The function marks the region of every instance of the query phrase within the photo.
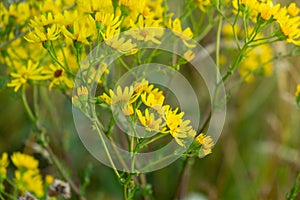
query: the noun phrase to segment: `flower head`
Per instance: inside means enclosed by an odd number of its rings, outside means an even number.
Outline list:
[[[11,157],[11,159],[14,165],[18,168],[22,168],[34,170],[37,169],[38,165],[39,162],[33,157],[29,155],[18,152],[15,152]]]
[[[136,110],[137,115],[142,125],[146,127],[146,130],[150,131],[154,131],[159,132],[161,130],[162,126],[162,118],[155,119],[155,117],[154,113],[149,113],[149,110],[147,109],[145,109],[145,115],[142,114],[140,110]]]
[[[214,145],[214,143],[211,137],[210,136],[206,136],[202,133],[198,135],[195,140],[197,140],[195,141],[203,147],[200,150],[200,155],[204,155],[203,156],[210,154],[212,152],[211,150]]]
[[[10,75],[14,78],[11,82],[6,85],[9,87],[15,87],[14,91],[17,92],[21,86],[26,84],[28,80],[43,80],[47,79],[46,77],[41,74],[41,72],[43,69],[43,67],[39,67],[39,63],[33,63],[33,61],[28,59],[27,66],[23,66],[19,68],[18,68],[16,72],[11,72]]]

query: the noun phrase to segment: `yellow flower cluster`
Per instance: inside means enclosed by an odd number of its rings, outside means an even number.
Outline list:
[[[11,159],[13,163],[17,168],[15,172],[15,180],[17,188],[24,194],[28,191],[29,192],[33,193],[34,195],[38,197],[42,197],[44,194],[43,182],[38,168],[38,164],[39,162],[34,157],[19,152],[15,152],[11,157]]]
[[[11,199],[56,199],[57,196],[62,195],[67,199],[71,197],[70,189],[69,184],[56,179],[51,175],[46,175],[44,182],[38,167],[39,161],[32,156],[22,153],[18,152],[14,152],[10,157],[12,162],[16,168],[14,172],[14,177],[12,181],[7,174],[7,168],[9,164],[8,155],[5,151],[0,158],[0,194],[5,192],[5,188],[2,181],[5,181],[11,185],[15,190],[14,194],[19,196],[14,198],[11,195]],[[64,185],[65,191],[61,188],[60,184]]]
[[[294,3],[290,3],[288,7],[284,6],[283,8],[280,4],[273,5],[272,0],[266,0],[262,1],[256,0],[252,1],[248,0],[243,0],[239,1],[235,0],[231,2],[236,11],[239,10],[248,13],[249,16],[255,23],[258,17],[265,21],[269,21],[270,23],[275,22],[279,25],[280,29],[280,33],[279,37],[283,37],[287,42],[292,43],[296,45],[300,45],[300,18],[298,15],[300,11],[299,7]]]
[[[172,29],[177,36],[181,38],[188,47],[188,41],[193,37],[193,33],[190,28],[182,28],[180,19],[171,20],[172,13],[167,14],[166,6],[164,5],[163,0],[105,0],[100,2],[97,0],[79,0],[75,2],[74,0],[59,0],[55,1],[47,0],[31,0],[7,6],[0,2],[0,18],[3,19],[0,23],[0,27],[19,27],[17,31],[1,32],[0,28],[0,34],[4,41],[10,39],[14,40],[7,49],[7,54],[0,58],[0,63],[4,63],[8,66],[12,81],[7,85],[14,88],[15,93],[23,86],[31,84],[40,81],[47,81],[50,89],[55,87],[61,89],[68,89],[72,88],[74,75],[77,71],[81,61],[89,52],[84,46],[92,47],[95,43],[99,43],[103,41],[112,48],[128,55],[133,54],[137,52],[136,45],[131,39],[126,39],[119,36],[120,31],[131,30],[130,35],[133,39],[153,42],[160,45],[160,40],[164,32],[163,30],[146,30],[142,28],[155,27],[161,28],[166,27]],[[18,38],[18,32],[30,31],[23,38]],[[187,59],[192,59],[193,54],[190,50],[186,55]]]
[[[165,97],[162,92],[159,88],[155,88],[153,84],[149,84],[147,80],[143,79],[143,80],[139,82],[135,82],[133,86],[129,87],[125,87],[123,91],[119,85],[116,92],[109,90],[109,94],[103,93],[99,98],[107,104],[114,106],[120,106],[121,110],[122,110],[124,115],[136,116],[141,124],[147,131],[152,132],[159,132],[163,134],[170,134],[180,146],[185,146],[185,139],[190,138],[195,138],[196,132],[190,124],[190,120],[184,120],[184,112],[180,112],[178,108],[172,109],[170,105],[165,105],[164,103]],[[137,107],[133,106],[135,105],[140,105]],[[200,144],[204,144],[203,142]]]

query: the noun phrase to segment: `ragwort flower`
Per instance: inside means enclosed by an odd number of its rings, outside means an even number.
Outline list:
[[[18,71],[14,72],[11,72],[10,75],[14,78],[11,82],[6,85],[9,87],[13,87],[15,88],[14,91],[17,92],[21,86],[26,84],[28,80],[44,80],[46,79],[45,76],[41,75],[41,71],[43,70],[43,67],[39,67],[39,63],[33,63],[32,60],[28,60],[27,66],[23,66],[16,70]]]

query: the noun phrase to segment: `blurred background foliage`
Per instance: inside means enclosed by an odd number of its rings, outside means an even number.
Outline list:
[[[235,83],[240,79],[238,75],[232,77],[226,84],[226,88],[230,95],[227,105],[227,118],[222,134],[217,142],[212,154],[202,159],[195,160],[195,164],[190,172],[191,174],[187,188],[189,196],[206,199],[241,199],[245,200],[260,199],[284,199],[286,194],[293,185],[297,172],[300,168],[300,110],[296,107],[294,99],[295,87],[300,78],[299,55],[292,58],[280,59],[274,63],[274,71],[270,77],[258,77],[251,83],[239,83],[236,87]],[[55,91],[49,92],[47,88],[42,88],[42,92],[51,99],[45,98],[41,103],[41,115],[42,123],[46,128],[55,154],[69,166],[75,182],[83,179],[85,172],[89,165],[93,165],[91,179],[86,193],[87,199],[119,199],[122,195],[122,189],[119,184],[111,169],[101,164],[88,153],[77,135],[72,117],[72,103],[60,93]],[[0,96],[1,113],[0,118],[0,152],[9,152],[22,151],[31,154],[32,150],[31,132],[32,126],[24,110],[21,101],[12,90],[2,86],[8,81],[2,78]],[[164,169],[146,174],[148,181],[153,184],[153,191],[157,199],[171,199],[178,181],[182,160],[180,159]],[[40,161],[40,168],[43,173],[56,173],[48,162],[47,157],[40,154],[35,154]],[[181,1],[169,1],[170,9],[179,15],[182,10]],[[215,29],[212,29],[212,33],[205,37],[201,43],[204,47],[214,41]],[[271,47],[276,52],[282,52],[286,45],[276,44]],[[181,71],[187,76],[193,77],[190,70],[181,67]],[[221,53],[226,55],[227,48],[221,48]],[[279,1],[283,4],[287,4],[291,1]],[[230,63],[230,58],[228,54],[225,59]],[[229,63],[225,63],[220,68],[224,67]],[[2,77],[4,72],[0,72]]]

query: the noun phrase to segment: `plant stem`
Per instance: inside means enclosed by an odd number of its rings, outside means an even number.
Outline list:
[[[187,188],[191,171],[194,162],[194,158],[196,157],[188,157],[186,158],[185,159],[184,164],[180,174],[178,183],[175,194],[173,198],[174,199],[184,199],[185,197],[186,191],[187,193]]]

